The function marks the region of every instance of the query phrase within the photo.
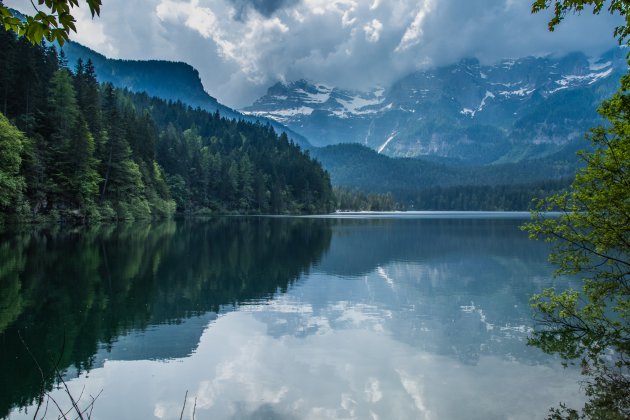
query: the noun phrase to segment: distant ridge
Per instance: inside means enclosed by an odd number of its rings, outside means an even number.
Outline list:
[[[581,162],[571,147],[567,147],[556,153],[540,159],[534,159],[522,162],[491,165],[464,166],[450,162],[444,163],[421,158],[395,158],[380,154],[370,148],[357,144],[339,144],[314,149],[312,153],[330,173],[333,185],[346,187],[355,190],[380,193],[391,192],[398,197],[435,187],[506,185],[520,185],[551,180],[559,180],[573,177]]]
[[[111,59],[76,42],[67,42],[62,48],[68,60],[70,68],[74,67],[79,58],[85,61],[91,59],[95,67],[97,79],[103,83],[110,83],[116,87],[126,88],[134,92],[145,92],[149,95],[172,101],[180,101],[194,108],[199,108],[212,112],[218,111],[222,116],[231,119],[241,119],[252,122],[259,121],[263,124],[271,124],[278,133],[284,132],[298,144],[305,148],[311,148],[310,144],[306,138],[276,121],[265,117],[245,115],[222,104],[205,91],[197,70],[190,65],[182,62],[173,62],[162,60],[131,60]]]

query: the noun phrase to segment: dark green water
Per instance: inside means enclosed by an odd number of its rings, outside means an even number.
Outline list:
[[[321,419],[325,418],[436,419],[538,419],[557,401],[580,402],[576,372],[561,369],[559,362],[524,344],[531,325],[528,296],[552,284],[564,288],[569,280],[552,280],[546,245],[531,241],[517,228],[524,220],[496,216],[427,214],[379,217],[321,218],[225,218],[141,226],[123,226],[67,231],[40,230],[5,233],[0,239],[0,416],[32,418],[42,384],[64,408],[70,409],[70,401],[52,378],[56,365],[75,396],[82,395],[82,405],[101,392],[93,407],[92,419],[179,418],[188,390],[184,418],[211,419]],[[57,418],[59,409],[48,406],[48,418]]]

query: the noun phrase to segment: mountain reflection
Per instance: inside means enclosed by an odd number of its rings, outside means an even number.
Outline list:
[[[107,226],[84,230],[70,230],[63,228],[5,233],[0,239],[0,366],[3,374],[0,380],[0,416],[6,416],[11,408],[29,404],[40,392],[41,374],[20,339],[20,335],[48,378],[59,360],[58,368],[62,371],[72,367],[81,372],[100,364],[99,349],[111,349],[114,342],[139,333],[152,337],[150,352],[133,346],[117,346],[116,355],[120,359],[181,357],[193,353],[205,325],[222,309],[246,301],[271,299],[277,292],[283,292],[320,259],[329,246],[331,237],[330,223],[305,219],[255,218],[223,218],[205,221],[177,222],[140,226]],[[191,328],[179,329],[155,325],[188,323]],[[52,387],[52,380],[47,380],[46,387]]]
[[[537,349],[526,346],[526,339],[533,321],[529,300],[531,295],[551,286],[568,287],[573,279],[551,277],[553,269],[547,261],[549,249],[546,244],[533,241],[519,228],[524,220],[455,218],[451,219],[402,218],[374,220],[343,220],[333,227],[333,238],[328,253],[315,270],[324,274],[315,296],[310,296],[313,319],[326,319],[334,325],[341,319],[363,319],[366,328],[378,328],[390,332],[396,339],[433,354],[453,357],[461,363],[475,365],[481,356],[494,356],[526,363],[536,363],[549,359]],[[360,277],[361,281],[329,281],[330,276],[348,279]],[[351,306],[340,311],[340,303],[346,306]],[[310,320],[303,320],[306,325],[314,323]]]

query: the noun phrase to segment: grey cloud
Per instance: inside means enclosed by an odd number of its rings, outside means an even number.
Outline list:
[[[473,2],[451,1],[439,2],[441,10],[427,19],[425,31],[430,37],[425,45],[418,47],[419,51],[428,55],[437,63],[449,62],[464,56],[476,56],[485,61],[489,62],[504,58],[528,55],[561,54],[576,50],[580,50],[592,54],[614,46],[612,32],[617,20],[606,14],[595,16],[585,12],[582,16],[569,16],[553,34],[547,30],[548,13],[530,14],[530,1],[514,1],[480,0]]]
[[[580,16],[568,16],[554,33],[548,33],[546,24],[550,13],[530,15],[530,0],[406,0],[386,1],[364,0],[159,0],[137,0],[131,7],[126,0],[109,0],[103,5],[101,17],[90,24],[79,25],[79,40],[100,52],[122,58],[183,60],[197,68],[208,92],[231,107],[241,107],[250,104],[276,81],[305,78],[347,88],[363,89],[378,85],[386,87],[397,79],[423,66],[448,64],[465,57],[476,57],[486,64],[504,58],[532,55],[561,54],[576,50],[596,54],[616,45],[612,33],[619,20],[605,13],[596,17],[586,11]],[[396,50],[424,4],[430,5],[421,21],[418,38]],[[378,20],[379,37],[367,37],[364,27]],[[22,0],[6,0],[7,5],[24,8]],[[157,9],[160,5],[166,12],[158,17]]]
[[[347,88],[364,89],[379,85],[387,87],[396,80],[421,67],[450,64],[465,57],[476,57],[487,64],[501,59],[531,55],[562,54],[577,50],[595,55],[616,45],[611,32],[619,20],[608,15],[592,16],[589,12],[578,16],[569,16],[553,34],[547,31],[548,14],[531,15],[528,1],[479,0],[474,2],[456,0],[438,0],[422,23],[422,36],[418,43],[403,51],[395,51],[408,27],[412,24],[419,5],[417,1],[407,1],[407,7],[397,11],[391,2],[383,2],[374,10],[370,10],[369,4],[356,8],[349,16],[357,22],[344,28],[339,14],[329,13],[308,17],[302,25],[284,18],[291,29],[278,45],[260,45],[265,52],[258,63],[264,69],[267,82],[262,85],[251,86],[250,94],[239,98],[238,102],[244,105],[252,102],[266,87],[279,80],[293,80],[305,78]],[[378,42],[368,42],[362,27],[376,18],[383,26]]]
[[[278,10],[284,8],[293,6],[302,0],[229,0],[235,8],[236,12],[235,18],[239,20],[246,20],[249,9],[254,9],[265,17],[269,17]]]

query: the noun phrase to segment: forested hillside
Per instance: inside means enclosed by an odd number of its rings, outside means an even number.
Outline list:
[[[221,115],[230,119],[243,119],[254,123],[258,121],[271,124],[278,133],[286,132],[289,137],[302,147],[307,148],[312,147],[306,138],[274,120],[263,117],[253,116],[243,114],[222,104],[205,91],[198,71],[187,63],[162,60],[125,60],[108,58],[80,44],[73,42],[66,42],[62,49],[71,64],[81,59],[86,63],[89,59],[94,63],[97,80],[101,83],[110,83],[115,87],[129,90],[133,92],[146,92],[150,95],[169,101],[180,101],[195,108],[199,108],[211,112],[219,111]]]
[[[72,220],[82,222],[101,219],[131,219],[169,216],[177,210],[183,212],[309,213],[330,211],[332,203],[332,190],[328,174],[284,134],[280,136],[268,125],[232,120],[183,105],[98,84],[93,63],[78,61],[70,70],[64,56],[58,54],[54,47],[34,46],[3,29],[0,33],[0,118],[0,212],[3,218],[30,220],[43,218]]]
[[[527,210],[531,205],[533,199],[547,196],[561,191],[566,188],[581,163],[574,149],[568,147],[557,153],[541,159],[536,159],[518,163],[471,166],[418,158],[391,158],[359,144],[341,144],[313,149],[313,154],[330,173],[333,184],[338,187],[337,194],[338,202],[354,203],[360,194],[373,194],[375,199],[380,194],[391,193],[393,201],[399,204],[386,208],[401,208],[409,210]],[[346,199],[347,190],[355,193],[351,200]],[[351,209],[348,204],[339,204],[341,209]],[[355,209],[371,208],[371,206],[361,205]]]

